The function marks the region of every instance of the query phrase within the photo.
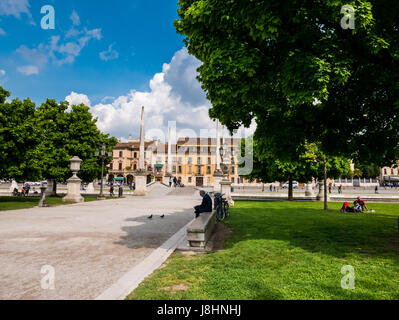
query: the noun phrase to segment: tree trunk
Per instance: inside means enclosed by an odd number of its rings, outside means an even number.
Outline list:
[[[327,188],[327,161],[325,156],[324,159],[324,210],[328,210],[328,205]]]
[[[294,200],[293,193],[293,181],[290,177],[289,181],[288,196],[288,201],[292,201]]]
[[[57,181],[53,180],[53,185],[52,196],[56,196],[57,194]]]

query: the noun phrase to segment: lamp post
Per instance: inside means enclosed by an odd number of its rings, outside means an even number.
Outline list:
[[[101,150],[97,149],[96,148],[95,155],[96,157],[100,159],[101,159],[102,164],[101,167],[101,185],[100,194],[98,197],[99,200],[104,200],[105,198],[104,194],[103,193],[103,184],[104,176],[103,178],[104,172],[104,166],[105,158],[107,157],[111,157],[112,155],[112,151],[108,151],[108,154],[106,151],[106,146],[104,143],[101,148]]]

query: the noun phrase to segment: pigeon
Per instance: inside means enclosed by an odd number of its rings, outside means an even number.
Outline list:
[[[152,219],[153,217],[153,215],[150,215],[148,218],[148,219]]]
[[[159,217],[163,218],[166,216],[164,214],[161,216]]]

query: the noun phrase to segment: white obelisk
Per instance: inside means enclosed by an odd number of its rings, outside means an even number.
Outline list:
[[[218,120],[216,122],[217,129],[216,132],[216,169],[213,175],[213,181],[214,191],[216,192],[220,192],[221,188],[221,187],[220,183],[223,177],[223,172],[221,171],[220,160],[220,145],[221,147],[220,140],[220,124]]]
[[[135,196],[143,196],[147,194],[147,175],[145,165],[145,141],[144,118],[144,106],[142,107],[141,120],[140,140],[139,159],[139,169],[136,175],[136,189],[134,193]]]

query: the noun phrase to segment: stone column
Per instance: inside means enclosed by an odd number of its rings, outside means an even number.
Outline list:
[[[147,194],[147,174],[145,166],[145,141],[144,120],[144,105],[142,108],[141,120],[140,141],[140,148],[139,169],[136,175],[136,189],[134,193],[135,196],[143,196]]]
[[[77,175],[78,172],[80,168],[80,164],[82,160],[75,156],[71,160],[70,158],[71,164],[71,170],[73,174],[73,176],[67,180],[67,189],[68,187],[67,195],[61,200],[64,202],[73,202],[77,203],[84,202],[84,198],[81,195],[81,180]]]
[[[172,162],[171,153],[172,155],[171,148],[172,148],[171,141],[171,128],[172,127],[168,126],[168,159],[166,169],[166,173],[164,179],[164,183],[168,185],[169,185],[169,178],[172,177]]]
[[[220,160],[220,146],[221,148],[220,139],[220,124],[218,120],[217,119],[216,126],[217,124],[216,139],[216,169],[213,175],[213,182],[214,192],[221,192],[221,187],[220,182],[222,181],[223,177],[223,173],[221,169]]]

